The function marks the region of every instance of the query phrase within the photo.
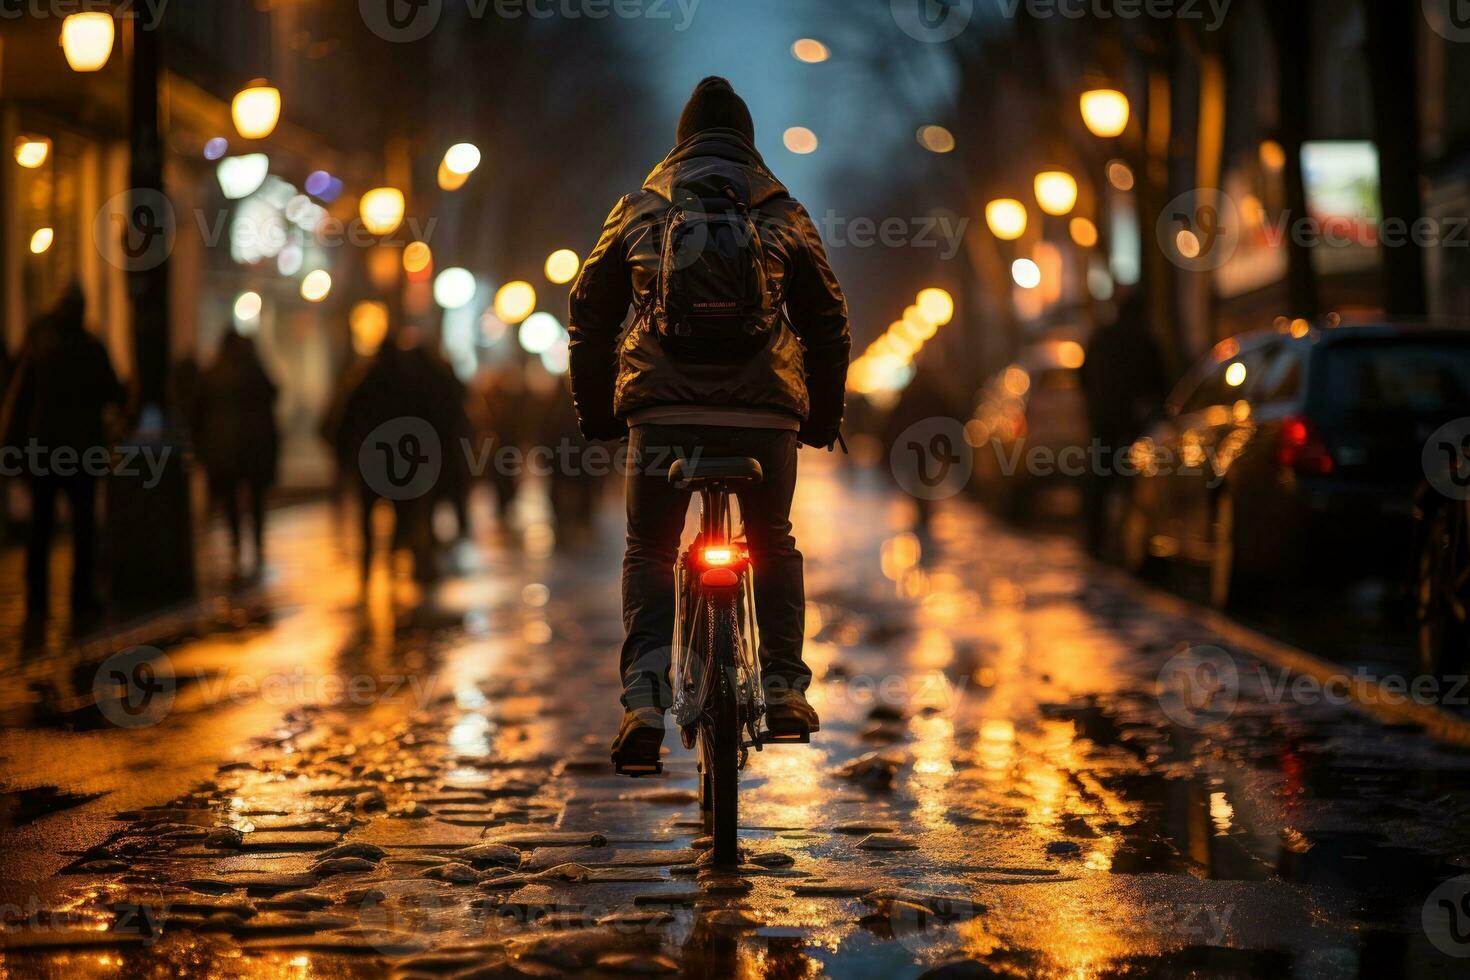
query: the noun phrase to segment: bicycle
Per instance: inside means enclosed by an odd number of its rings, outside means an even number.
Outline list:
[[[766,709],[759,657],[759,637],[755,611],[753,567],[729,499],[742,486],[760,482],[763,474],[757,460],[734,457],[679,459],[671,467],[668,479],[700,495],[702,527],[690,547],[679,554],[675,566],[676,599],[671,676],[673,696],[672,714],[686,748],[696,750],[700,783],[699,799],[706,829],[712,838],[712,858],[716,864],[737,864],[738,774],[745,767],[751,746],[760,752],[764,745],[809,742],[809,735],[774,735],[762,727]]]

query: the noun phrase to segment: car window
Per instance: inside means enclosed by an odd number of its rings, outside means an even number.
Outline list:
[[[1192,414],[1212,407],[1230,405],[1243,398],[1251,397],[1252,392],[1260,388],[1268,373],[1269,367],[1281,349],[1280,344],[1269,344],[1244,351],[1234,357],[1211,366],[1196,390],[1184,401],[1181,410],[1182,414]]]
[[[1303,358],[1300,351],[1291,347],[1286,347],[1264,367],[1260,384],[1252,389],[1252,395],[1258,403],[1269,404],[1293,401],[1300,395]]]
[[[1320,368],[1313,371],[1313,401],[1321,403],[1322,414],[1336,418],[1363,416],[1402,415],[1429,417],[1470,410],[1470,344],[1460,340],[1424,340],[1415,338],[1382,341],[1342,342],[1323,350]]]

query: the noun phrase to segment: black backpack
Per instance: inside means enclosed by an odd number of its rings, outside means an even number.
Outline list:
[[[664,349],[677,360],[732,365],[749,360],[769,343],[778,321],[780,304],[771,294],[765,267],[757,211],[750,206],[746,183],[733,175],[708,172],[676,187],[664,220],[659,274],[650,303],[651,323]]]

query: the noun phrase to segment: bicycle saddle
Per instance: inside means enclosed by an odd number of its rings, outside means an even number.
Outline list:
[[[750,458],[730,457],[700,457],[696,458],[682,458],[675,461],[669,471],[668,478],[670,483],[678,485],[700,481],[741,481],[760,482],[763,477],[762,469],[758,461]]]

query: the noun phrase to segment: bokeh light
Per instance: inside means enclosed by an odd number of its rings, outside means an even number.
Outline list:
[[[433,290],[435,302],[444,309],[451,310],[459,309],[469,304],[473,299],[477,290],[477,286],[474,275],[466,269],[459,267],[451,267],[443,270],[435,279]]]
[[[518,280],[504,284],[497,292],[494,299],[493,307],[496,317],[506,324],[518,324],[527,318],[536,307],[536,294],[533,286],[527,282]]]
[[[576,253],[569,249],[560,249],[552,253],[546,261],[544,271],[547,279],[553,283],[558,285],[570,282],[577,274],[580,268],[580,260]]]
[[[1012,265],[1012,276],[1016,285],[1024,289],[1033,289],[1041,284],[1041,271],[1037,263],[1030,259],[1022,258],[1014,261]]]
[[[792,127],[787,129],[783,135],[783,143],[788,150],[795,154],[804,155],[814,152],[818,146],[818,139],[813,131],[804,127]]]
[[[332,289],[332,280],[330,275],[326,270],[318,269],[310,272],[303,279],[300,291],[302,298],[310,302],[320,302],[326,299]]]
[[[1025,232],[1028,225],[1028,217],[1025,207],[1020,201],[1013,199],[999,199],[987,203],[985,214],[988,227],[996,238],[1007,241],[1018,240]]]
[[[796,41],[792,46],[792,54],[799,61],[810,64],[825,62],[830,56],[830,49],[823,42],[810,38],[803,38]]]

